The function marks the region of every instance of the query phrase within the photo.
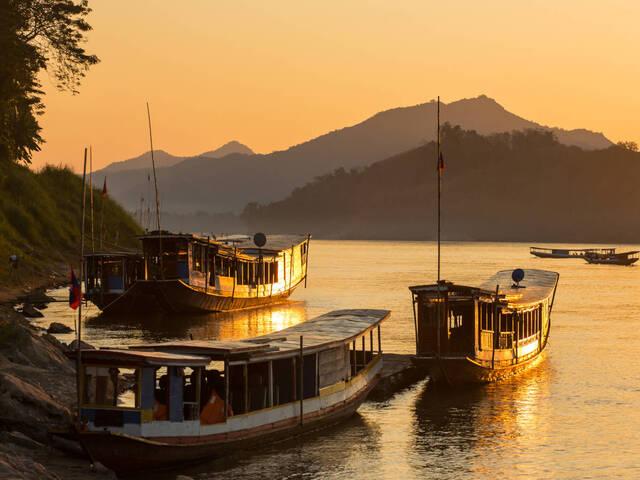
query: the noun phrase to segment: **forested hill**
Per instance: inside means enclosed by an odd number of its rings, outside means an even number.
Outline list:
[[[211,213],[238,212],[250,201],[265,203],[283,199],[296,188],[339,167],[347,169],[363,167],[420,146],[433,139],[437,102],[431,102],[383,111],[357,124],[329,132],[283,151],[254,155],[231,154],[219,159],[214,159],[203,156],[187,159],[167,168],[158,168],[157,172],[162,204],[165,210],[180,214],[204,211]],[[546,127],[509,112],[496,101],[485,96],[464,99],[441,105],[441,120],[486,134],[534,129],[552,131],[563,144],[581,146],[586,149],[606,148],[612,143],[600,133],[583,130],[568,130]],[[143,169],[109,172],[109,187],[115,198],[130,211],[138,208],[141,194],[148,196],[148,181],[149,157],[141,163],[146,165]],[[96,177],[100,183],[106,171],[96,172]],[[140,165],[139,160],[124,163]]]
[[[442,188],[443,236],[444,240],[481,240],[640,243],[640,218],[637,211],[640,201],[640,154],[618,147],[589,151],[558,143],[551,132],[529,131],[482,136],[475,132],[446,125],[442,134],[445,165]],[[424,146],[376,163],[362,170],[337,170],[297,189],[285,200],[262,206],[250,204],[242,215],[252,230],[310,232],[319,237],[373,239],[435,239],[435,227],[437,174],[435,160],[435,143]]]
[[[70,263],[77,266],[79,262],[80,244],[81,197],[82,179],[67,168],[47,167],[37,173],[23,166],[11,163],[0,165],[0,251],[4,257],[0,259],[0,288],[45,285],[53,273],[68,275]],[[98,249],[100,245],[101,222],[103,225],[103,245],[105,249],[121,249],[137,246],[136,234],[141,233],[141,229],[126,211],[108,197],[104,197],[104,211],[102,203],[101,188],[94,189],[94,229],[96,240],[93,244]],[[87,233],[86,248],[89,252],[92,245],[90,234],[91,230],[89,206],[87,206],[86,229]],[[19,255],[19,271],[11,271],[7,257],[13,254]]]

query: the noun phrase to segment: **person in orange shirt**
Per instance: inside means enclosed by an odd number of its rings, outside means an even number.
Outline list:
[[[225,421],[224,404],[224,399],[217,393],[216,386],[220,387],[221,381],[220,375],[218,371],[207,374],[207,388],[209,391],[207,402],[201,412],[200,417],[201,424],[213,424],[223,422]],[[233,412],[230,405],[227,405],[227,416],[232,416]]]
[[[166,403],[167,393],[167,378],[164,374],[160,379],[159,384],[160,388],[155,390],[155,400],[153,410],[153,421],[164,421],[168,420],[168,408]]]

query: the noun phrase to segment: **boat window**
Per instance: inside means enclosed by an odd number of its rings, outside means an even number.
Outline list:
[[[370,360],[370,356],[366,349],[366,340],[364,335],[357,338],[352,344],[351,360],[352,372],[354,376],[366,367]]]
[[[246,365],[233,365],[229,367],[229,397],[232,409],[235,414],[241,414],[246,412],[245,404],[246,406],[245,397],[246,393],[245,388],[245,371]]]
[[[283,359],[275,360],[272,362],[273,384],[273,401],[274,405],[286,404],[295,400],[295,374],[293,358],[287,358]]]
[[[83,391],[83,403],[87,405],[107,407],[130,408],[139,408],[139,403],[138,385],[139,383],[139,370],[135,369],[95,366],[84,366]]]
[[[318,395],[318,377],[317,358],[317,354],[311,354],[303,356],[303,398],[305,399],[314,397]]]
[[[168,371],[166,367],[160,367],[154,371],[154,396],[153,419],[157,421],[164,421],[168,420],[169,389]]]
[[[200,415],[200,406],[201,394],[200,390],[201,386],[201,380],[202,370],[200,369],[185,368],[183,379],[183,390],[184,420],[197,420]]]
[[[192,270],[198,271],[202,271],[202,246],[198,244],[192,244]]]
[[[255,286],[257,280],[256,275],[256,271],[255,264],[253,263],[249,263],[248,266],[248,279],[247,283],[253,286]]]
[[[269,362],[261,362],[259,363],[252,363],[248,365],[249,411],[253,411],[263,409],[269,406]]]
[[[474,344],[475,302],[467,300],[455,300],[449,302],[448,315],[448,341],[442,345],[444,351],[451,353],[463,353],[473,350]]]

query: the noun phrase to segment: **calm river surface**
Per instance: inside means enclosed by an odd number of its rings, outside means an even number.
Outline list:
[[[271,479],[292,478],[419,479],[432,478],[640,478],[640,268],[590,265],[579,259],[560,260],[538,259],[529,255],[527,244],[501,243],[446,243],[443,247],[443,278],[457,282],[478,283],[498,270],[518,267],[552,269],[561,273],[546,358],[535,369],[512,381],[461,391],[432,391],[422,382],[384,402],[366,402],[350,421],[319,434],[263,448],[253,454],[216,462],[183,472],[195,478]],[[435,245],[427,242],[311,241],[308,289],[298,289],[288,304],[240,313],[188,317],[100,319],[94,306],[85,321],[83,339],[95,345],[124,345],[168,339],[234,339],[281,329],[330,310],[342,308],[385,308],[394,312],[383,328],[383,349],[387,352],[410,353],[414,351],[414,332],[409,285],[433,282],[435,274]],[[73,314],[63,303],[51,304],[41,325],[54,320],[73,325]],[[58,337],[70,342],[72,334]]]

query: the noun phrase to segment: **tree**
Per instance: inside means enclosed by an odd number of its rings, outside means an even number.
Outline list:
[[[639,148],[637,143],[633,141],[618,141],[617,146],[630,151],[637,152],[638,152]]]
[[[82,46],[91,27],[85,20],[90,11],[87,0],[76,2],[72,0],[0,0],[0,163],[13,162],[30,163],[32,152],[38,151],[44,141],[40,134],[41,129],[37,117],[45,111],[41,98],[43,93],[37,76],[43,69],[50,73],[58,89],[76,94],[82,80],[90,66],[99,62],[98,57],[87,53]]]

